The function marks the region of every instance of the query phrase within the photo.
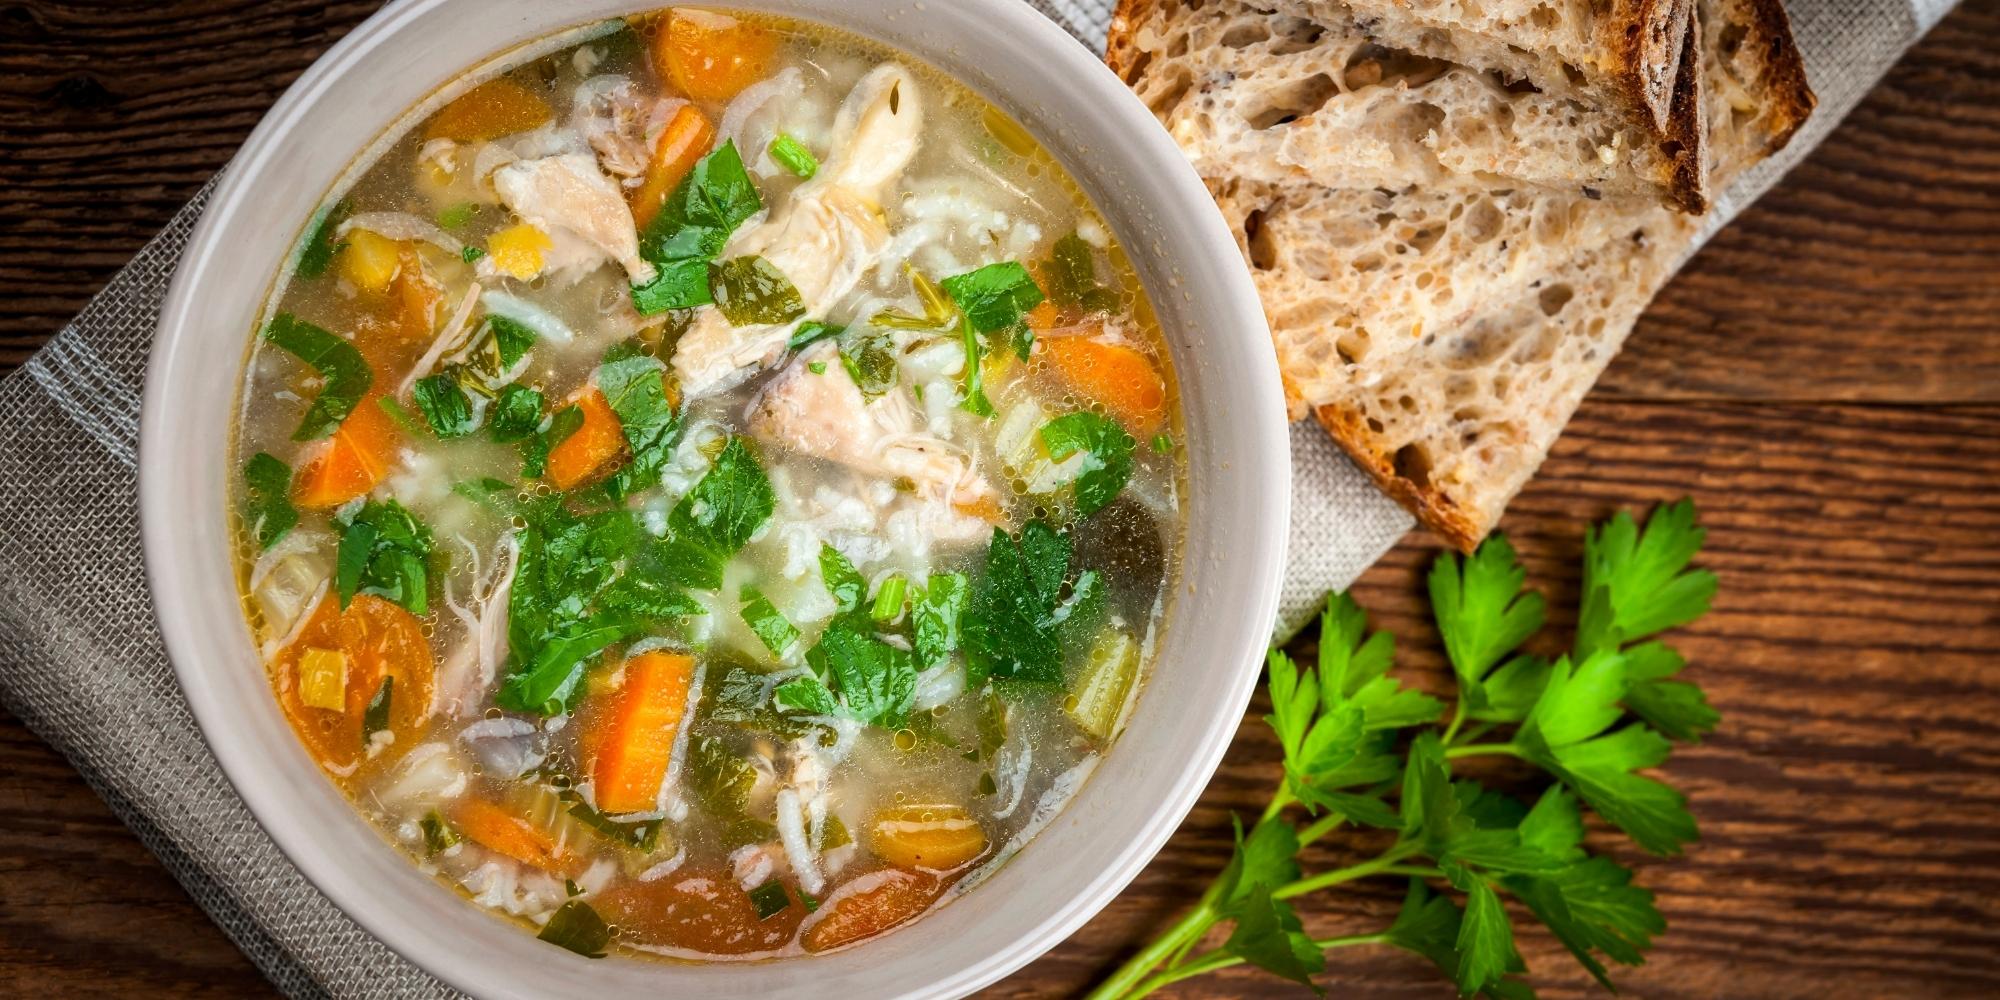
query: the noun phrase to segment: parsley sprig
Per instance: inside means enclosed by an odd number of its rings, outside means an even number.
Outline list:
[[[1238,827],[1233,858],[1191,911],[1091,994],[1101,1000],[1139,997],[1181,980],[1245,962],[1311,988],[1333,951],[1382,944],[1423,956],[1454,982],[1462,996],[1533,998],[1505,899],[1511,896],[1608,989],[1610,964],[1637,965],[1665,925],[1649,890],[1633,884],[1631,870],[1584,847],[1585,807],[1654,855],[1675,855],[1698,834],[1682,794],[1645,772],[1665,764],[1674,740],[1697,741],[1719,721],[1698,687],[1676,678],[1685,660],[1654,636],[1706,613],[1717,586],[1713,573],[1689,568],[1704,538],[1690,501],[1660,507],[1643,528],[1623,512],[1587,535],[1582,605],[1571,652],[1552,661],[1521,650],[1545,624],[1545,606],[1504,538],[1490,540],[1471,556],[1442,555],[1428,578],[1433,612],[1459,691],[1454,706],[1404,685],[1391,674],[1395,640],[1367,628],[1366,615],[1345,593],[1329,596],[1316,664],[1302,667],[1280,650],[1269,655],[1270,724],[1283,750],[1284,779],[1250,831]],[[1403,878],[1407,894],[1393,923],[1377,931],[1316,939],[1304,932],[1293,899],[1373,876]],[[1346,824],[1394,832],[1382,852],[1348,866],[1308,874],[1299,863],[1303,849]],[[1458,761],[1505,756],[1530,764],[1552,780],[1532,805],[1453,772]],[[1196,951],[1213,928],[1227,924],[1231,931],[1219,947]]]

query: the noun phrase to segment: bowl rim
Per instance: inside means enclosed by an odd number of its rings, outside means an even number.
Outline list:
[[[1145,807],[1151,810],[1113,864],[1078,886],[1034,928],[900,996],[960,996],[995,982],[1064,940],[1117,895],[1149,863],[1195,803],[1233,737],[1256,680],[1278,602],[1289,520],[1290,453],[1281,386],[1256,291],[1204,186],[1152,115],[1092,53],[1040,12],[1015,0],[953,0],[949,18],[970,15],[1042,60],[1035,71],[1063,79],[1073,101],[1110,120],[1117,140],[1149,160],[1171,204],[1159,206],[1182,231],[1176,253],[1119,235],[1143,273],[1151,297],[1188,293],[1183,267],[1196,268],[1190,283],[1205,283],[1210,308],[1230,317],[1222,354],[1238,381],[1225,409],[1239,410],[1237,452],[1207,458],[1266,488],[1236,489],[1232,497],[1250,508],[1230,526],[1229,562],[1249,564],[1227,614],[1210,616],[1184,593],[1176,620],[1218,619],[1201,629],[1242,656],[1221,697],[1205,707],[1202,730],[1176,742],[1186,754]],[[219,525],[187,524],[187,451],[207,445],[188,435],[176,392],[213,380],[197,370],[202,291],[216,279],[217,262],[235,251],[229,239],[288,137],[307,124],[375,49],[448,8],[469,8],[475,0],[396,0],[337,43],[285,92],[224,171],[175,271],[150,357],[140,429],[139,499],[148,588],[179,685],[217,762],[262,827],[314,886],[356,923],[415,965],[466,992],[486,996],[526,996],[533,984],[506,981],[472,957],[424,945],[412,934],[421,915],[390,912],[353,874],[356,858],[328,854],[323,832],[286,808],[288,798],[316,792],[278,786],[272,766],[236,722],[236,705],[214,681],[230,645],[250,639],[246,626],[225,637],[198,625],[224,603],[242,617],[233,575],[223,591],[201,573],[198,547],[214,545]],[[596,7],[638,11],[667,5],[638,0],[598,0],[570,5],[514,36],[522,42],[602,18]],[[827,23],[843,0],[710,0],[695,6],[763,10]],[[1071,160],[1082,140],[1042,129],[1022,120],[1084,182]],[[1201,382],[1208,359],[1188,365],[1176,343],[1176,367],[1184,387]],[[926,62],[939,63],[938,49],[884,41]],[[1004,95],[966,80],[966,85],[1022,118]],[[1085,188],[1113,228],[1107,190]],[[880,941],[911,936],[964,901]],[[868,945],[812,961],[828,964],[875,948]],[[986,44],[969,31],[938,45]],[[387,127],[407,111],[401,106],[386,109],[378,126]],[[902,6],[899,0],[846,4],[872,10]],[[427,883],[398,851],[378,850]],[[477,911],[452,898],[450,907],[471,916]],[[322,792],[346,802],[324,779]],[[1201,526],[1189,516],[1189,542]],[[242,373],[230,371],[231,397]],[[995,881],[1023,865],[1004,866]]]

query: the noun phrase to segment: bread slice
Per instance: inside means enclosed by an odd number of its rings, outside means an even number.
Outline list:
[[[1644,128],[1584,102],[1509,83],[1500,75],[1387,46],[1368,36],[1346,8],[1327,3],[1314,20],[1272,11],[1268,0],[1148,0],[1125,3],[1107,60],[1154,110],[1204,176],[1233,176],[1271,182],[1309,181],[1328,186],[1468,186],[1527,185],[1589,196],[1648,195],[1695,214],[1706,208],[1705,164],[1699,141],[1660,143]],[[1683,115],[1700,112],[1698,93]],[[1147,72],[1155,57],[1163,60],[1161,72]]]
[[[1585,192],[1561,180],[1577,163],[1509,163],[1501,169],[1450,152],[1457,137],[1418,135],[1402,120],[1439,79],[1491,79],[1492,65],[1447,65],[1419,85],[1406,83],[1339,127],[1308,121],[1323,109],[1285,123],[1295,135],[1250,136],[1259,85],[1294,85],[1311,62],[1290,57],[1318,50],[1329,78],[1342,74],[1322,108],[1369,88],[1343,87],[1352,40],[1428,59],[1485,50],[1355,16],[1344,22],[1333,0],[1124,0],[1113,23],[1108,58],[1186,144],[1241,244],[1266,306],[1293,413],[1313,415],[1369,475],[1449,542],[1468,550],[1484,537],[1534,471],[1654,294],[1693,246],[1699,221],[1629,187]],[[1679,25],[1686,53],[1673,82],[1669,121],[1681,122],[1705,177],[1722,184],[1785,143],[1814,104],[1778,0],[1701,0]],[[1527,159],[1550,155],[1516,130],[1482,149],[1519,148]],[[1413,10],[1450,6],[1407,0]],[[1329,20],[1300,19],[1300,8]]]
[[[1621,344],[1693,226],[1688,217],[1644,200],[1602,201],[1536,191],[1355,190],[1228,180],[1210,185],[1247,258],[1265,306],[1294,414],[1312,413],[1381,486],[1457,546],[1474,546],[1530,477],[1583,395]]]

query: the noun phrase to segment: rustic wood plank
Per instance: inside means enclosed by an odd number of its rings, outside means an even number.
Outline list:
[[[1559,609],[1573,601],[1581,524],[1612,509],[1694,492],[1713,527],[1710,562],[1724,577],[1719,609],[1680,642],[1727,718],[1721,733],[1673,762],[1707,834],[1685,860],[1640,865],[1674,924],[1648,966],[1622,979],[1632,995],[1655,997],[1985,996],[2000,982],[1994,876],[2000,869],[2000,676],[2000,406],[1879,406],[2000,402],[2000,5],[2000,0],[1971,0],[1913,52],[1826,146],[1707,249],[1667,291],[1505,525]],[[228,157],[292,78],[378,4],[303,0],[25,0],[0,7],[0,373],[10,369],[81,306]],[[255,972],[57,756],[0,713],[0,994],[267,996]],[[1132,888],[1071,941],[993,991],[998,997],[1075,993],[1166,924],[1225,860],[1230,813],[1258,810],[1274,776],[1275,749],[1261,724],[1247,719],[1236,747],[1189,822]],[[1410,668],[1428,685],[1440,682],[1417,582],[1435,543],[1413,537],[1361,582],[1360,599],[1403,638]],[[1448,996],[1422,961],[1374,950],[1336,957],[1327,984],[1352,996]],[[1363,885],[1307,906],[1312,930],[1330,934],[1387,920],[1396,887]],[[1524,947],[1548,996],[1597,995],[1543,936]],[[1285,987],[1241,971],[1183,985],[1177,997],[1259,996]],[[1335,839],[1313,864],[1328,867],[1357,845]]]

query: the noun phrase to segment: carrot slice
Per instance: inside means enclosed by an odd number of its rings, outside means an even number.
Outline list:
[[[589,481],[608,468],[626,449],[621,422],[602,393],[593,386],[570,400],[581,409],[583,421],[576,431],[550,450],[546,467],[546,480],[558,490],[568,491]]]
[[[1076,392],[1102,405],[1137,437],[1149,437],[1159,430],[1166,418],[1164,378],[1150,357],[1133,347],[1077,336],[1039,338],[1038,344],[1067,384]]]
[[[892,806],[877,813],[869,827],[869,844],[879,857],[901,867],[935,871],[948,871],[962,867],[985,853],[989,842],[984,830],[962,807],[947,804]]]
[[[714,129],[706,117],[692,105],[684,105],[675,114],[661,134],[641,185],[634,193],[631,201],[635,222],[642,231],[653,221],[667,198],[709,149],[714,140]]]
[[[670,13],[665,28],[655,40],[653,56],[657,72],[694,100],[723,103],[764,76],[777,48],[777,38],[768,31],[728,15],[708,11],[676,9]]]
[[[314,457],[301,466],[293,491],[294,503],[309,509],[331,509],[372,492],[387,474],[399,442],[399,431],[380,401],[386,398],[378,371],[377,385],[361,398],[356,407]]]
[[[559,847],[548,833],[500,806],[482,799],[469,799],[455,807],[451,813],[451,821],[461,833],[483,847],[527,865],[555,874],[567,874],[572,866],[570,856]]]
[[[385,679],[393,679],[389,701],[389,731],[395,735],[390,747],[413,745],[429,712],[434,680],[432,652],[419,620],[402,607],[372,594],[357,595],[343,612],[335,596],[324,597],[292,644],[278,655],[279,701],[298,735],[319,763],[343,773],[366,761],[363,726],[368,705],[376,698]],[[343,708],[338,711],[307,706],[301,686],[302,661],[315,650],[337,650],[347,658]]]
[[[817,920],[804,932],[803,947],[810,953],[826,952],[880,934],[919,915],[936,899],[944,886],[935,877],[894,868],[856,878],[823,903]]]
[[[683,717],[694,672],[694,658],[672,652],[649,652],[628,660],[624,668],[624,682],[588,740],[596,752],[592,765],[597,809],[608,814],[642,812],[657,809],[660,790],[669,768],[674,742]]]
[[[448,139],[461,142],[483,142],[536,128],[553,120],[554,113],[547,101],[524,86],[503,76],[477,86],[446,105],[431,118],[426,128],[426,139]]]

